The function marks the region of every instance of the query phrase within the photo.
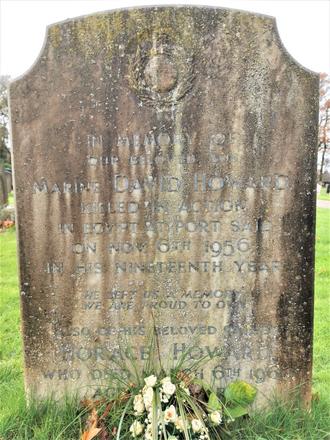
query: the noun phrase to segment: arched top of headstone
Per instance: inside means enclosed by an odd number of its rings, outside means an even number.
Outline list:
[[[212,39],[212,32],[220,32],[225,39],[233,45],[241,45],[246,48],[259,42],[264,42],[268,39],[270,52],[273,44],[282,54],[286,64],[308,75],[319,75],[300,64],[286,49],[279,34],[276,19],[272,16],[240,10],[217,7],[199,6],[152,6],[109,10],[68,19],[47,26],[43,44],[38,57],[30,68],[20,76],[14,79],[12,83],[24,79],[40,69],[55,57],[59,62],[63,55],[74,52],[93,63],[93,59],[103,54],[108,57],[115,53],[113,46],[118,38],[128,43],[127,39],[133,39],[147,31],[150,34],[165,28],[176,41],[184,41],[186,28],[178,25],[188,21],[199,31],[196,35],[194,43],[201,48]],[[157,16],[159,21],[156,26],[149,26],[150,21],[154,21]],[[239,35],[244,27],[244,42],[240,41]],[[100,47],[99,43],[105,41],[108,45]],[[228,38],[229,34],[233,37],[230,42]]]

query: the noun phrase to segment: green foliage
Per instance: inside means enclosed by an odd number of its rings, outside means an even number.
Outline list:
[[[225,390],[224,394],[226,399],[229,404],[236,405],[245,406],[251,404],[255,399],[257,391],[254,387],[247,383],[238,379],[237,381],[230,383]]]
[[[248,408],[250,404],[252,404],[255,399],[257,392],[256,388],[245,382],[238,379],[237,381],[230,383],[226,388],[224,392],[225,399],[227,404],[225,408],[225,412],[229,415],[230,418],[234,420],[248,414]]]
[[[7,89],[9,80],[9,76],[0,76],[0,162],[4,165],[10,166],[10,153],[7,146],[8,142],[8,93]]]
[[[65,400],[59,403],[52,400],[48,400],[41,403],[31,402],[27,407],[24,397],[23,390],[20,390],[20,394],[13,399],[12,395],[8,393],[1,396],[2,401],[4,395],[6,401],[9,405],[10,412],[4,413],[2,412],[0,420],[0,438],[5,440],[78,440],[81,429],[81,415],[77,410],[77,404],[75,400]]]
[[[325,400],[313,400],[310,412],[303,407],[294,399],[285,403],[279,400],[274,399],[267,410],[257,411],[248,419],[240,419],[235,423],[235,427],[232,431],[232,438],[236,440],[329,440],[330,436],[330,429],[329,406]]]
[[[216,411],[221,409],[222,407],[221,403],[216,393],[212,392],[211,393],[208,400],[208,408],[212,411]]]
[[[317,216],[315,270],[315,294],[314,317],[313,358],[313,391],[318,394],[320,400],[330,407],[330,352],[329,348],[330,330],[329,297],[330,273],[330,209],[324,208],[317,208]]]
[[[243,416],[248,414],[248,409],[245,407],[238,405],[235,406],[226,408],[226,413],[234,420],[235,420]]]

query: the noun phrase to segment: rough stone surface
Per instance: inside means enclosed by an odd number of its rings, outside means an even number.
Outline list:
[[[186,346],[194,347],[190,355],[194,359],[209,353],[215,358],[199,372],[220,388],[240,377],[259,388],[259,402],[274,392],[286,391],[300,383],[307,402],[310,397],[312,325],[318,77],[295,62],[282,46],[273,18],[234,10],[190,7],[155,7],[108,12],[79,18],[50,26],[40,57],[30,71],[10,85],[10,94],[19,238],[22,312],[27,390],[42,395],[76,390],[87,395],[107,381],[107,371],[114,368],[113,359],[125,359],[125,343],[131,344],[139,360],[148,357],[144,336],[155,322],[163,359],[177,358]]]

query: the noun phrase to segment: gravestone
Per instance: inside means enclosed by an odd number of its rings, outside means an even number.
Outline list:
[[[273,18],[240,11],[199,7],[153,7],[114,11],[69,20],[49,26],[44,47],[34,66],[22,77],[11,84],[10,95],[20,259],[20,273],[26,388],[40,396],[77,391],[84,396],[107,384],[108,374],[129,356],[124,344],[132,347],[135,358],[142,362],[150,355],[144,337],[155,324],[163,360],[176,359],[189,347],[191,360],[210,354],[213,360],[199,371],[200,376],[213,381],[217,389],[238,378],[257,386],[259,403],[276,392],[283,393],[300,384],[303,397],[309,401],[311,378],[313,281],[318,95],[318,76],[299,65],[283,48]]]
[[[4,171],[4,175],[6,183],[7,190],[8,194],[12,191],[12,174],[11,170],[5,169]]]
[[[8,189],[6,176],[5,171],[2,165],[0,163],[0,208],[8,203]]]

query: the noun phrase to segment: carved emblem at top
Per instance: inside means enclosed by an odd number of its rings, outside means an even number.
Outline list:
[[[173,42],[166,33],[155,35],[145,39],[137,47],[135,54],[132,56],[130,64],[129,81],[131,87],[143,103],[147,105],[159,107],[166,107],[176,105],[190,90],[193,84],[194,76],[194,58],[193,53]]]

